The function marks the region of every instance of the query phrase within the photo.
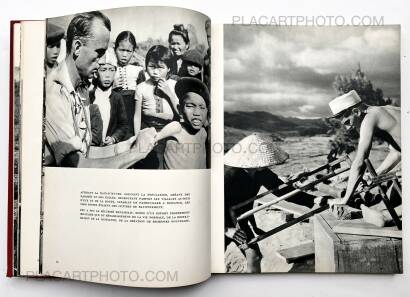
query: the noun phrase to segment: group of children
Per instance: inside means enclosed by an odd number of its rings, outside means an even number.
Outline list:
[[[134,165],[134,168],[161,169],[192,169],[207,168],[206,144],[207,140],[209,97],[209,87],[204,83],[203,70],[205,57],[195,49],[190,49],[190,42],[188,32],[183,25],[175,25],[168,38],[169,46],[157,45],[152,46],[148,51],[145,58],[145,68],[131,63],[132,58],[137,46],[135,37],[131,31],[123,31],[117,37],[114,44],[114,48],[108,48],[105,54],[99,61],[100,67],[90,80],[92,80],[89,89],[92,138],[92,145],[99,146],[105,146],[124,141],[135,135],[137,136],[140,130],[147,127],[153,127],[159,132],[168,124],[172,122],[178,122],[181,127],[176,134],[160,141],[147,158]],[[207,31],[210,26],[204,26]]]

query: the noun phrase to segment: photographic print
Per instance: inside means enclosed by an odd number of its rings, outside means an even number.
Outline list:
[[[227,273],[294,272],[377,273],[402,273],[401,188],[400,26],[301,27],[224,25],[224,100],[225,184],[225,264]]]
[[[210,120],[209,116],[210,94],[210,20],[203,14],[189,10],[167,7],[131,7],[101,11],[95,11],[57,18],[48,19],[45,53],[45,137],[44,166],[103,168],[166,169],[209,169]]]

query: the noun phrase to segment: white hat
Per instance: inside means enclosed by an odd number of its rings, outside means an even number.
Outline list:
[[[271,135],[259,134],[255,133],[244,138],[230,149],[224,156],[224,164],[232,167],[245,168],[263,168],[284,163],[290,156],[276,144],[274,139]]]
[[[101,57],[98,62],[100,64],[109,64],[113,66],[117,67],[117,59],[113,48],[109,47],[106,51],[104,55],[104,56]]]
[[[353,90],[349,92],[338,97],[337,97],[330,102],[329,101],[329,106],[333,114],[332,118],[333,117],[338,117],[341,113],[349,108],[354,106],[361,102],[362,102],[361,99],[355,90]]]

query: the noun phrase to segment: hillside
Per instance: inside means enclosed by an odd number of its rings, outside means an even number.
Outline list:
[[[323,135],[327,133],[328,128],[321,119],[309,119],[289,118],[261,111],[248,112],[239,111],[235,112],[225,112],[224,117],[224,150],[227,151],[236,143],[246,136],[255,132],[273,135],[276,141],[283,141],[284,138],[291,136],[299,137],[300,136],[308,136]]]
[[[310,136],[322,134],[327,134],[328,128],[322,119],[304,119],[288,117],[284,117],[279,115],[275,115],[268,112],[260,111],[247,112],[241,111],[234,112],[224,112],[224,126],[253,132],[270,133],[280,136]]]

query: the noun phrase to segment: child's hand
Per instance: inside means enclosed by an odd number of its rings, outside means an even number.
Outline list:
[[[158,89],[162,91],[168,98],[166,99],[169,99],[173,97],[172,92],[169,86],[166,82],[165,80],[161,79],[160,81],[159,79],[158,86],[157,84]]]
[[[104,143],[103,141],[104,145],[110,145],[115,144],[115,139],[113,137],[107,136],[104,141]]]

